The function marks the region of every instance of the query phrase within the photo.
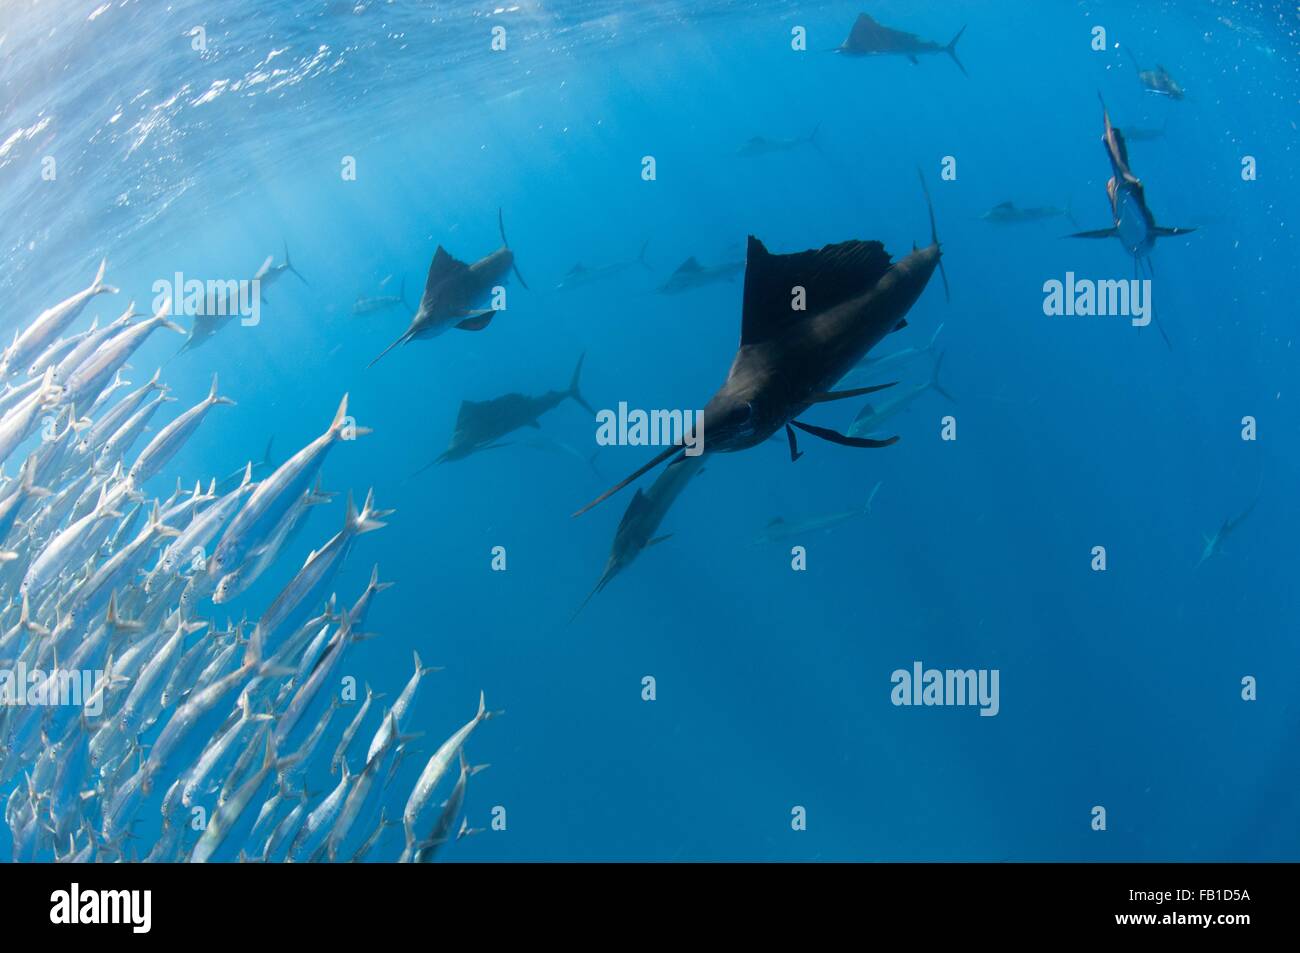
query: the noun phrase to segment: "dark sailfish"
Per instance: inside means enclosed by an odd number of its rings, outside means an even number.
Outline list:
[[[852,240],[794,254],[771,254],[755,236],[748,239],[740,344],[726,380],[704,408],[701,436],[705,453],[741,451],[760,444],[784,428],[793,460],[800,456],[793,427],[833,443],[862,448],[887,447],[899,438],[875,439],[853,437],[796,419],[815,404],[859,396],[893,386],[885,384],[835,392],[831,388],[889,333],[906,327],[905,315],[920,296],[936,268],[941,269],[941,252],[930,208],[932,243],[894,263],[881,242]],[[670,447],[573,515],[582,514],[674,455],[685,456],[681,446]],[[805,289],[806,309],[792,308],[792,290]]]

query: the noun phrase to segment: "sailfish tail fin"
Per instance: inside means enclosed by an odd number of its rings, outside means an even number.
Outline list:
[[[931,388],[953,403],[957,402],[955,398],[952,394],[945,390],[940,381],[939,372],[946,352],[940,351],[933,366],[931,378],[929,384]]]
[[[1153,302],[1150,304],[1151,314],[1151,321],[1156,327],[1168,350],[1172,351],[1172,343],[1164,328],[1163,323],[1160,321]],[[1135,278],[1141,274],[1141,265],[1145,260],[1146,269],[1149,276],[1154,280],[1154,266],[1150,257],[1140,259],[1135,257]]]
[[[930,221],[932,242],[936,247],[940,249],[938,265],[945,292],[945,300],[950,301],[949,283],[943,266],[941,246],[937,234],[937,227],[931,198],[922,172],[918,165],[917,172],[926,202]]]
[[[595,414],[594,408],[589,404],[580,392],[580,376],[585,355],[585,351],[580,357],[574,370],[571,379],[567,392],[568,396],[590,413]]]
[[[305,278],[292,264],[286,242],[284,244],[284,260],[285,268],[297,277],[305,285],[310,285]]]
[[[806,139],[807,143],[824,156],[826,153],[822,147],[819,135],[821,123],[819,122],[812,130]]]
[[[956,45],[966,29],[965,25],[962,27],[945,48],[945,52],[949,55],[965,77],[969,75],[957,55],[956,50]]]
[[[500,207],[498,210],[498,220],[499,228],[504,248],[510,249],[504,228],[503,215],[503,211]],[[512,256],[511,268],[522,287],[526,290],[530,290],[526,282],[514,261]]]
[[[503,209],[499,206],[498,213],[498,220],[499,230],[504,247],[509,248],[509,245],[504,228],[503,215]]]

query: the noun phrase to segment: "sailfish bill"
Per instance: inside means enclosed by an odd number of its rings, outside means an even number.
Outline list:
[[[617,574],[628,567],[642,552],[670,538],[672,534],[657,534],[660,524],[675,501],[693,477],[704,472],[702,455],[677,459],[665,467],[648,490],[638,489],[619,523],[604,570],[591,591],[570,618],[570,623],[576,618],[596,594],[602,591]]]
[[[675,445],[667,448],[634,472],[614,486],[572,514],[573,518],[579,516],[596,506],[663,462],[679,452],[685,457],[685,452]]]
[[[896,386],[897,382],[890,382],[883,384],[867,386],[843,391],[813,395],[811,403],[821,403],[857,397],[876,392]]]

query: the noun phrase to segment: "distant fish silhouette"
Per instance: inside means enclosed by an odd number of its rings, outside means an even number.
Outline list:
[[[917,57],[924,54],[947,53],[964,75],[968,75],[957,56],[955,48],[966,27],[962,27],[946,46],[922,39],[916,35],[884,26],[864,13],[859,15],[845,41],[836,51],[845,55],[856,56],[879,55],[903,55],[916,65],[919,61]]]
[[[714,283],[731,280],[745,269],[745,262],[729,262],[713,266],[702,266],[695,257],[691,256],[682,263],[657,290],[664,294],[674,294],[692,290]]]
[[[1185,92],[1162,65],[1157,64],[1155,70],[1143,70],[1132,50],[1126,47],[1124,48],[1133,62],[1140,84],[1149,92],[1159,95],[1163,95],[1175,100],[1181,100],[1185,98]]]
[[[567,399],[571,399],[594,415],[595,411],[586,401],[578,388],[584,356],[580,356],[567,389],[550,391],[536,397],[512,392],[488,401],[462,401],[454,431],[449,447],[432,462],[417,470],[414,476],[442,463],[465,458],[479,451],[505,446],[498,440],[523,427],[539,427],[538,419]]]
[[[367,365],[372,366],[395,348],[418,338],[434,337],[453,327],[468,331],[478,331],[486,328],[496,314],[494,310],[472,310],[512,269],[526,291],[528,286],[519,272],[504,232],[503,216],[499,209],[498,220],[503,246],[472,264],[454,258],[441,245],[437,247],[428,272],[425,288],[417,310],[407,330]]]
[[[1103,100],[1104,130],[1102,140],[1112,167],[1112,177],[1108,180],[1106,188],[1114,223],[1112,227],[1075,233],[1067,237],[1088,238],[1118,238],[1125,249],[1133,257],[1135,277],[1139,273],[1140,263],[1145,261],[1149,274],[1154,275],[1149,257],[1157,238],[1181,236],[1194,231],[1196,227],[1165,227],[1157,225],[1146,203],[1143,184],[1130,170],[1124,137],[1119,129],[1112,126],[1108,111]],[[1157,326],[1167,345],[1172,347],[1157,319]]]

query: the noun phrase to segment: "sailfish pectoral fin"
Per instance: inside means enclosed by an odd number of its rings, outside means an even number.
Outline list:
[[[1118,229],[1111,226],[1111,228],[1091,230],[1072,233],[1064,237],[1096,239],[1114,237],[1118,235]]]
[[[628,485],[675,454],[685,457],[685,452],[677,444],[668,447],[654,458],[621,481],[613,487],[573,513],[571,517],[577,517],[590,510]]]
[[[898,441],[900,437],[896,435],[883,440],[847,436],[836,431],[807,424],[796,420],[789,422],[795,427],[820,438],[836,444],[861,448],[880,448],[890,446]]]
[[[792,463],[797,461],[803,454],[797,449],[797,436],[791,427],[787,422],[785,429],[788,441],[791,459]]]
[[[468,331],[478,331],[484,329],[489,325],[496,313],[493,309],[490,309],[471,313],[465,318],[454,325],[458,329]]]
[[[844,391],[817,393],[810,398],[810,403],[821,403],[856,397],[886,389],[895,386],[899,382],[894,382],[863,387]]]

